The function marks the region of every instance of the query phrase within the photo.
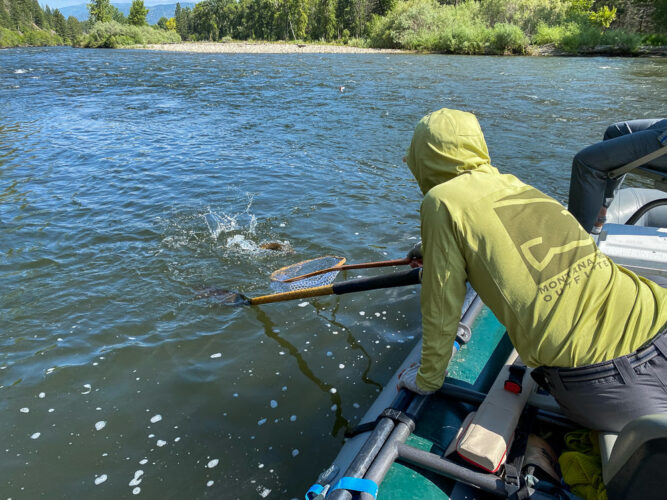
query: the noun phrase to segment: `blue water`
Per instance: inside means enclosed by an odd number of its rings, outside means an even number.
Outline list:
[[[0,432],[0,498],[237,498],[298,498],[336,454],[346,427],[357,421],[419,335],[418,289],[406,288],[253,307],[231,308],[197,294],[209,287],[238,290],[250,297],[271,292],[268,275],[281,266],[322,255],[343,255],[353,262],[402,258],[418,236],[420,192],[401,160],[416,122],[426,113],[444,106],[475,111],[485,132],[494,164],[562,200],[566,198],[571,157],[582,147],[598,140],[609,122],[666,114],[667,63],[664,59],[532,58],[396,55],[216,55],[50,48],[0,50]],[[284,251],[261,250],[260,243],[282,241]],[[347,278],[374,273],[354,271]]]

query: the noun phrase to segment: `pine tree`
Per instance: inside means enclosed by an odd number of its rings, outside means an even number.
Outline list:
[[[148,12],[148,8],[145,8],[143,0],[133,0],[128,17],[128,23],[131,25],[140,26],[144,26],[148,24],[146,20],[146,16]]]
[[[108,22],[112,20],[112,12],[110,2],[110,0],[92,0],[88,5],[89,15],[89,19],[92,23],[101,22]]]
[[[53,20],[54,24],[53,28],[60,37],[64,39],[68,39],[67,32],[67,23],[65,18],[61,12],[57,8],[53,12]]]

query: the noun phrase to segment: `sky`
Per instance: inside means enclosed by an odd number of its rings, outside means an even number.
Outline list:
[[[87,4],[89,0],[39,0],[40,5],[44,6],[47,5],[52,9],[65,7],[73,5]],[[147,6],[162,4],[174,4],[179,0],[144,0],[144,5]],[[111,4],[112,3],[131,3],[133,0],[112,0]],[[201,0],[186,0],[190,2],[196,3]]]

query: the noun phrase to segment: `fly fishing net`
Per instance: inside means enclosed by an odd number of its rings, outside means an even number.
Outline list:
[[[334,281],[340,271],[338,270],[324,271],[331,268],[340,267],[345,263],[346,259],[342,257],[332,256],[325,256],[314,259],[304,261],[281,268],[275,271],[271,274],[272,288],[279,291],[290,291],[329,285]]]

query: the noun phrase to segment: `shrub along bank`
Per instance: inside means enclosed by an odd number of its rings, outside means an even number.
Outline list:
[[[116,48],[124,46],[135,45],[170,43],[181,42],[180,36],[173,30],[156,29],[149,26],[138,26],[126,24],[122,24],[115,21],[109,22],[99,22],[94,25],[87,34],[75,44],[82,47],[97,48]]]
[[[467,1],[454,5],[441,4],[434,0],[410,0],[399,4],[385,17],[374,16],[368,28],[368,41],[371,46],[466,54],[524,54],[533,46],[550,46],[568,53],[582,53],[600,46],[610,46],[609,52],[632,54],[636,52],[644,40],[640,34],[622,29],[607,29],[613,20],[610,15],[601,21],[595,17],[596,11],[590,9],[590,4],[583,5],[559,0],[518,0],[513,3],[514,9],[502,9],[508,3],[504,0],[488,0],[484,2]]]

